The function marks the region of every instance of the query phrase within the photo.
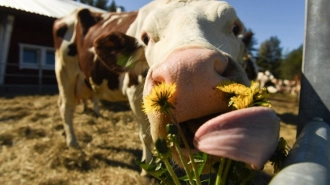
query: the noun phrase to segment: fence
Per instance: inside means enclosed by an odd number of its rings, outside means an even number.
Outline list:
[[[298,139],[290,151],[288,157],[282,167],[282,169],[272,180],[270,184],[275,185],[299,184],[300,185],[330,185],[330,128],[328,123],[330,123],[330,89],[329,84],[330,78],[329,74],[330,64],[330,54],[329,50],[330,46],[330,11],[330,2],[327,0],[306,0],[305,29],[304,56],[302,74],[302,85],[299,110],[299,120],[297,130]]]
[[[37,69],[31,69],[35,71],[28,74],[11,73],[7,73],[4,71],[0,71],[0,77],[2,78],[5,83],[7,79],[12,79],[9,81],[13,81],[16,83],[12,83],[0,84],[0,93],[3,94],[11,93],[16,94],[21,94],[42,93],[57,93],[58,91],[57,84],[50,84],[47,82],[52,81],[56,81],[55,73],[54,75],[45,74],[45,70],[41,68],[43,67],[39,65]],[[15,67],[19,68],[19,64],[13,63],[8,63],[6,64],[0,63],[1,66],[6,68]],[[37,83],[32,83],[27,84],[23,82],[27,80],[28,79]]]

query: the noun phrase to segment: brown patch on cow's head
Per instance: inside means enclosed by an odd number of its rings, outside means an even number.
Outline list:
[[[55,34],[56,36],[62,38],[63,38],[68,29],[68,27],[65,23],[61,23],[57,25],[55,25],[55,30],[54,28]]]
[[[54,43],[55,49],[59,49],[60,47],[65,34],[66,33],[68,29],[68,25],[67,25],[64,23],[59,21],[55,21],[54,26],[53,24],[53,29]]]
[[[68,51],[67,55],[70,56],[76,56],[78,52],[77,51],[77,47],[75,43],[73,43],[68,46]]]
[[[77,17],[79,21],[78,22],[78,27],[82,28],[81,29],[81,33],[85,36],[89,29],[91,27],[97,23],[97,22],[101,20],[101,14],[97,13],[94,13],[87,9],[83,9],[78,12]]]

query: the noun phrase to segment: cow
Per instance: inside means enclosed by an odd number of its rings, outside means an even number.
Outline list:
[[[274,76],[270,71],[266,70],[265,72],[258,72],[257,79],[260,85],[260,87],[265,87],[269,93],[273,94],[279,92],[280,88],[278,85],[278,84],[282,82],[277,82],[277,80]]]
[[[147,96],[155,85],[164,82],[169,84],[173,83],[177,84],[177,90],[173,96],[175,109],[173,115],[182,127],[188,127],[196,136],[188,142],[198,150],[205,151],[213,155],[226,157],[230,152],[232,159],[246,162],[257,168],[261,168],[265,161],[275,149],[278,137],[279,120],[271,109],[265,108],[254,108],[243,111],[233,111],[229,108],[224,93],[218,91],[215,87],[224,81],[229,80],[249,86],[250,81],[242,66],[244,53],[244,43],[241,38],[244,28],[235,11],[230,5],[224,2],[209,0],[155,0],[142,7],[138,12],[101,14],[93,12],[86,9],[78,10],[70,15],[54,22],[54,38],[56,53],[56,73],[59,89],[59,108],[63,121],[68,146],[79,147],[74,131],[72,120],[74,108],[77,101],[95,95],[99,98],[114,101],[129,101],[132,110],[135,114],[138,122],[141,126],[140,137],[143,142],[143,157],[147,162],[151,160],[151,155],[148,149],[157,138],[166,136],[166,123],[170,120],[167,116],[157,113],[149,113],[145,115],[142,110],[143,97]],[[232,122],[250,122],[249,126],[266,122],[266,127],[260,127],[264,130],[240,128],[233,132],[233,142],[235,142],[235,136],[239,135],[247,140],[234,148],[234,155],[231,151],[226,154],[212,148],[203,148],[205,141],[212,138],[213,133],[220,130],[208,128],[207,125],[216,126],[225,121],[229,128],[234,128]],[[246,142],[251,141],[255,144],[253,154],[245,155],[246,149],[238,150],[243,146],[252,146]],[[252,132],[262,133],[261,137],[268,137],[268,141],[264,138],[258,139],[249,136]],[[174,160],[180,165],[177,154],[173,153]],[[240,130],[252,131],[241,134]],[[203,130],[190,129],[197,126]],[[207,135],[211,137],[202,137]]]
[[[136,38],[136,44],[144,49],[145,59],[149,67],[144,83],[143,96],[137,97],[141,100],[150,94],[154,86],[162,83],[171,84],[176,84],[177,88],[171,99],[174,107],[171,114],[186,133],[189,139],[189,145],[194,147],[193,151],[202,151],[215,156],[227,157],[250,164],[253,169],[260,169],[275,150],[279,135],[279,119],[272,109],[257,107],[241,110],[231,111],[225,94],[217,90],[216,86],[225,81],[232,81],[249,86],[250,82],[249,78],[241,65],[243,60],[242,41],[239,36],[243,34],[244,27],[233,8],[225,2],[201,0],[155,0],[140,9],[137,18],[131,25],[125,35],[119,36],[127,39]],[[147,117],[150,124],[150,131],[153,141],[167,136],[166,124],[172,121],[171,116],[152,111],[147,113]],[[102,37],[97,38],[94,43],[94,48],[98,56],[103,60],[107,61],[106,53],[111,53],[111,49],[107,50],[106,45],[112,45],[117,36],[111,33]],[[182,167],[177,153],[173,150],[172,157]],[[140,103],[136,109],[141,108]],[[208,165],[212,164],[208,160]]]
[[[142,93],[143,77],[148,69],[144,56],[143,49],[135,44],[135,39],[120,39],[120,33],[125,33],[130,25],[136,18],[138,12],[118,13],[101,13],[93,12],[88,9],[77,9],[69,15],[58,19],[54,23],[53,28],[53,32],[55,51],[55,70],[59,92],[58,105],[63,122],[67,146],[76,148],[80,147],[74,132],[73,121],[73,114],[77,104],[82,101],[85,109],[87,100],[90,99],[94,102],[94,112],[100,116],[98,108],[98,99],[104,99],[110,101],[129,101],[137,120],[140,124],[140,138],[144,142],[142,159],[150,161],[151,155],[148,149],[152,147],[152,142],[150,134],[146,134],[148,123],[145,116],[139,106],[140,100],[136,97]],[[104,61],[94,51],[93,43],[96,38],[114,32],[118,33],[114,45],[106,45],[107,49],[111,48],[112,52],[99,55],[108,59],[117,60],[117,54],[124,54],[128,52],[134,56],[132,63],[136,63],[135,67],[117,65],[116,63]]]

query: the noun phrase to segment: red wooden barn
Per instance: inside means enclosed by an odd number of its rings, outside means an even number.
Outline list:
[[[55,19],[66,15],[70,13],[76,8],[85,7],[94,9],[95,11],[106,12],[103,10],[70,0],[1,0],[0,3],[0,93],[19,93],[44,92],[57,92],[57,88],[54,67],[54,53],[52,31],[52,26]]]

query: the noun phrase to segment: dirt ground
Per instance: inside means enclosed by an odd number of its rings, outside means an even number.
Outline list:
[[[76,108],[74,122],[77,136],[82,148],[81,150],[66,148],[63,128],[57,105],[57,95],[29,95],[25,96],[0,96],[0,184],[9,185],[25,184],[30,185],[38,184],[43,185],[80,185],[84,184],[111,185],[134,185],[157,184],[152,180],[139,177],[140,170],[134,161],[140,159],[142,154],[138,131],[138,126],[132,113],[126,103],[118,103],[114,104],[102,103],[101,108],[102,117],[97,118],[90,111],[86,114],[82,113],[83,108],[81,104]],[[281,136],[285,138],[291,147],[295,139],[298,107],[295,97],[277,94],[269,97],[274,109],[281,119]],[[263,171],[272,175],[272,169],[268,163]],[[260,180],[260,184],[266,184]]]

